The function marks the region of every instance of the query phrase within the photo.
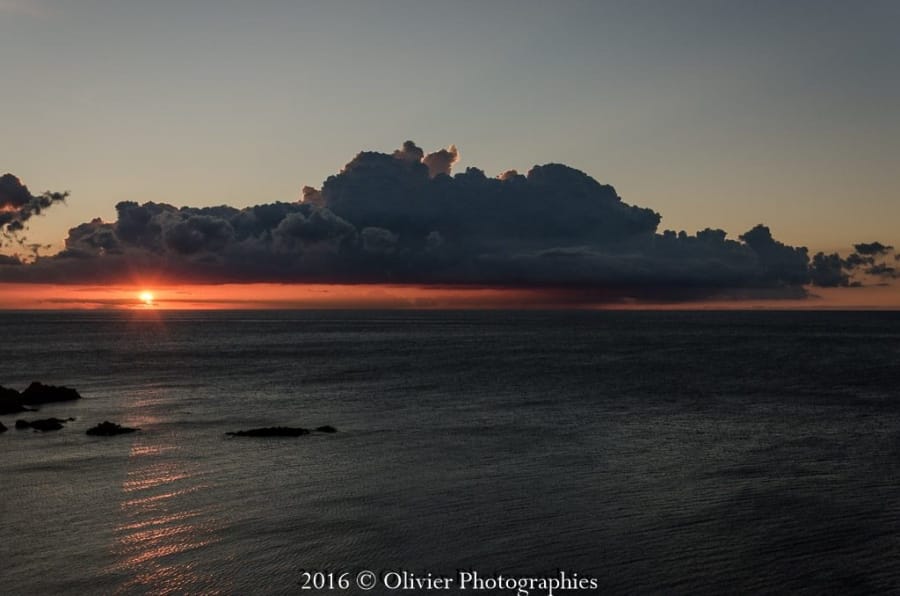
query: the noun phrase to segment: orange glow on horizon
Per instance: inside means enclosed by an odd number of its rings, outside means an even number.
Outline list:
[[[21,284],[0,284],[0,310],[43,310],[98,309],[129,310],[322,309],[627,309],[675,310],[695,309],[881,309],[900,310],[900,286],[875,286],[860,288],[813,288],[809,298],[784,300],[707,300],[661,303],[588,301],[574,291],[562,292],[546,289],[526,289],[475,287],[439,287],[383,285],[275,284],[170,285],[137,283],[133,285],[90,285]]]
[[[0,284],[0,309],[37,310],[75,309],[158,310],[287,309],[319,309],[490,308],[513,307],[517,305],[545,302],[540,291],[485,288],[435,288],[412,286],[368,285],[290,284],[255,283],[251,284],[192,285],[164,285],[156,281],[151,292],[145,283],[130,285],[109,285]]]

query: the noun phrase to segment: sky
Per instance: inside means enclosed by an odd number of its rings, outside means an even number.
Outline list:
[[[900,160],[900,5],[896,2],[769,1],[499,2],[348,1],[302,2],[0,0],[0,62],[4,140],[0,147],[0,173],[13,173],[34,192],[70,191],[68,200],[29,220],[28,240],[60,249],[69,229],[97,217],[115,222],[119,201],[157,201],[174,205],[243,207],[299,199],[304,185],[319,187],[363,149],[389,153],[411,138],[427,152],[453,144],[460,149],[454,173],[475,165],[491,177],[513,168],[523,174],[536,164],[563,163],[613,187],[624,202],[660,213],[659,231],[722,228],[733,238],[764,222],[780,242],[817,251],[848,251],[857,242],[898,243]]]

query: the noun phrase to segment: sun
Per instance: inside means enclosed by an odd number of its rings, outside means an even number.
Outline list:
[[[152,292],[148,291],[141,291],[138,296],[139,300],[147,306],[152,306],[154,302],[154,296]]]

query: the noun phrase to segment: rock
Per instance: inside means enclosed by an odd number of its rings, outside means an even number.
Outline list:
[[[42,432],[59,430],[63,428],[65,421],[54,418],[45,419],[35,420],[30,423],[32,428]]]
[[[22,399],[21,395],[17,390],[0,386],[0,415],[4,415],[18,413],[25,411],[29,410],[22,405]]]
[[[267,427],[226,433],[227,435],[236,436],[261,437],[293,437],[305,435],[310,433],[309,429],[286,427]]]
[[[22,429],[31,428],[42,432],[60,430],[66,422],[75,419],[67,419],[50,418],[46,419],[40,419],[29,422],[24,420],[16,420],[16,429]]]
[[[6,415],[13,414],[30,411],[34,411],[33,409],[27,408],[21,405],[21,403],[9,402],[0,402],[0,415]]]
[[[8,429],[1,421],[0,424],[0,433],[6,432]]]
[[[53,402],[78,400],[82,397],[75,389],[63,386],[59,386],[45,385],[39,382],[32,382],[21,394],[21,403],[25,405],[38,405]]]
[[[33,382],[24,392],[20,393],[16,390],[0,386],[0,415],[11,414],[34,410],[25,406],[29,405],[39,405],[52,402],[76,400],[82,398],[75,389],[62,386],[45,385],[39,382]]]
[[[317,432],[326,433],[334,433],[338,432],[336,428],[330,425],[322,425],[324,426],[320,426],[315,429]]]
[[[136,432],[141,429],[137,428],[123,427],[118,424],[107,421],[105,421],[87,430],[85,434],[95,436],[111,436]]]

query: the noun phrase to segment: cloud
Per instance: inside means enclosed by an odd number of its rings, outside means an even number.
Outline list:
[[[421,161],[428,167],[429,175],[432,178],[441,174],[450,175],[452,167],[459,159],[459,153],[455,145],[450,145],[449,147],[429,154],[424,157]]]
[[[692,234],[659,229],[660,215],[652,210],[625,203],[612,186],[601,184],[583,172],[558,163],[535,166],[524,175],[510,169],[494,179],[475,167],[450,175],[460,154],[454,145],[428,154],[409,140],[393,153],[362,151],[318,189],[305,186],[300,202],[263,204],[240,209],[227,206],[197,208],[126,201],[118,204],[116,221],[93,220],[70,229],[63,251],[28,264],[0,259],[0,281],[76,283],[123,282],[131,278],[154,277],[172,282],[211,283],[271,282],[409,284],[460,287],[482,286],[539,289],[565,294],[572,300],[684,300],[711,297],[796,297],[805,295],[804,284],[850,285],[849,262],[838,255],[816,255],[810,263],[806,247],[793,247],[776,240],[768,227],[760,224],[733,240],[722,230],[708,229]],[[34,200],[13,176],[4,200],[17,210]],[[886,276],[864,252],[890,250],[877,242],[857,246],[859,264]]]
[[[413,163],[422,161],[424,157],[424,151],[411,140],[407,140],[403,144],[401,148],[396,150],[392,153],[392,157],[404,161],[413,162]]]
[[[861,255],[872,255],[874,256],[885,255],[893,250],[893,246],[886,246],[879,242],[875,241],[870,243],[863,243],[855,244],[854,247],[857,253]]]
[[[789,246],[775,240],[767,226],[758,225],[740,237],[757,255],[768,276],[788,285],[800,285],[808,281],[808,264],[807,249],[803,247],[798,248]]]
[[[875,241],[870,243],[861,243],[853,245],[856,251],[844,258],[836,253],[828,255],[821,253],[815,255],[810,267],[811,283],[823,287],[861,287],[865,285],[859,276],[869,276],[879,278],[883,284],[885,279],[891,279],[897,277],[895,268],[885,261],[893,250],[892,246]],[[895,260],[900,260],[900,256],[894,255]]]
[[[870,275],[888,278],[892,278],[896,277],[896,270],[895,268],[884,263],[878,263],[866,269],[866,273]]]
[[[863,256],[858,253],[852,253],[843,262],[845,267],[849,269],[856,269],[868,265],[874,265],[875,258],[871,256]]]
[[[24,246],[25,240],[22,234],[26,228],[26,222],[33,217],[40,214],[54,204],[65,201],[68,193],[46,192],[37,196],[32,195],[26,186],[14,175],[7,173],[0,177],[0,247],[6,242],[14,242]]]
[[[810,279],[813,284],[822,287],[847,287],[850,283],[850,276],[846,271],[847,265],[838,253],[826,254],[819,252],[813,258],[810,269]]]
[[[362,230],[360,234],[362,242],[362,249],[370,253],[387,255],[393,253],[396,249],[398,241],[398,236],[394,234],[389,230],[383,228],[371,227],[367,227]]]

